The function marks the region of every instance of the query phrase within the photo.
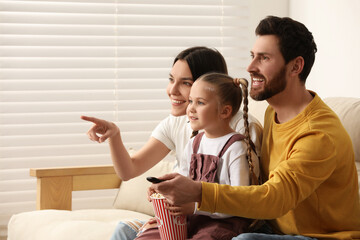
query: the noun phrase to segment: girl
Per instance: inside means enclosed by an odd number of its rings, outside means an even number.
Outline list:
[[[181,174],[189,177],[193,180],[211,182],[236,186],[254,184],[258,184],[259,170],[259,164],[257,156],[251,144],[247,119],[247,82],[244,78],[234,80],[225,74],[211,73],[202,76],[194,83],[189,96],[189,104],[187,108],[187,115],[190,121],[190,125],[196,134],[199,130],[204,130],[190,140],[185,148],[182,160],[179,166]],[[240,218],[218,213],[195,212],[192,216],[192,214],[196,208],[195,203],[191,203],[184,206],[169,206],[170,211],[175,215],[188,215],[188,239],[230,239],[247,230],[251,222],[249,219]],[[238,111],[240,107],[242,98],[242,92],[240,87],[234,83],[239,82],[243,86],[244,100],[244,116],[245,136],[241,135],[233,130],[230,126],[230,121]],[[158,229],[149,229],[139,236],[137,240],[150,239],[160,239]]]
[[[89,138],[94,141],[103,142],[108,139],[114,167],[119,177],[124,180],[128,180],[137,176],[143,173],[155,165],[160,161],[173,149],[176,154],[176,159],[179,164],[185,146],[192,133],[191,126],[187,121],[186,112],[191,87],[197,78],[206,73],[211,72],[227,73],[227,68],[226,63],[222,55],[216,50],[205,47],[193,47],[184,50],[178,54],[174,60],[173,66],[169,75],[169,81],[166,91],[169,97],[171,105],[171,114],[166,118],[156,127],[147,143],[133,155],[130,157],[121,139],[120,130],[114,123],[93,117],[81,116],[83,120],[90,121],[94,123],[88,132]],[[262,135],[262,128],[260,123],[255,118],[249,117],[249,127],[252,139],[256,146],[256,150],[260,153],[260,147]],[[113,240],[118,239],[134,239],[138,230],[137,228],[130,228],[125,222],[120,222],[114,233]],[[232,128],[239,132],[244,132],[242,113],[240,112],[235,115],[230,124]]]

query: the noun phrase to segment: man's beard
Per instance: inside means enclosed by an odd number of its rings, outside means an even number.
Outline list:
[[[270,98],[275,95],[281,92],[285,89],[287,84],[286,81],[285,77],[286,67],[284,66],[274,78],[270,80],[265,82],[263,91],[258,92],[254,89],[251,86],[250,95],[254,100],[259,101],[265,100]]]

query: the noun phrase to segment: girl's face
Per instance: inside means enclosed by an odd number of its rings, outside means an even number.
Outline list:
[[[171,102],[171,114],[175,116],[180,116],[186,114],[186,109],[188,105],[188,101],[191,88],[194,82],[189,66],[185,60],[178,60],[173,66],[169,75],[169,83],[166,90]]]
[[[215,90],[214,86],[206,82],[201,80],[197,80],[193,85],[190,92],[189,99],[189,104],[187,110],[187,115],[190,121],[193,130],[199,130],[203,129],[208,133],[216,131],[220,124],[223,122],[219,113],[220,105]]]

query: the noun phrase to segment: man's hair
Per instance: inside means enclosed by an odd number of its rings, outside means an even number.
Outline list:
[[[284,58],[286,64],[292,60],[299,56],[303,57],[304,61],[304,66],[302,71],[299,76],[300,80],[305,83],[306,79],[308,76],[315,60],[315,54],[317,51],[317,47],[312,34],[306,27],[305,25],[290,18],[286,17],[282,18],[274,16],[268,16],[260,22],[255,31],[257,36],[268,35],[274,35],[278,38],[279,42],[279,47],[280,51]]]

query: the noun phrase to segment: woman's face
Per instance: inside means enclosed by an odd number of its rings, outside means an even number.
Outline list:
[[[171,102],[171,114],[175,116],[180,116],[186,114],[186,109],[189,103],[188,101],[191,87],[194,82],[189,66],[185,60],[178,60],[173,66],[169,75],[169,83],[166,90]]]

